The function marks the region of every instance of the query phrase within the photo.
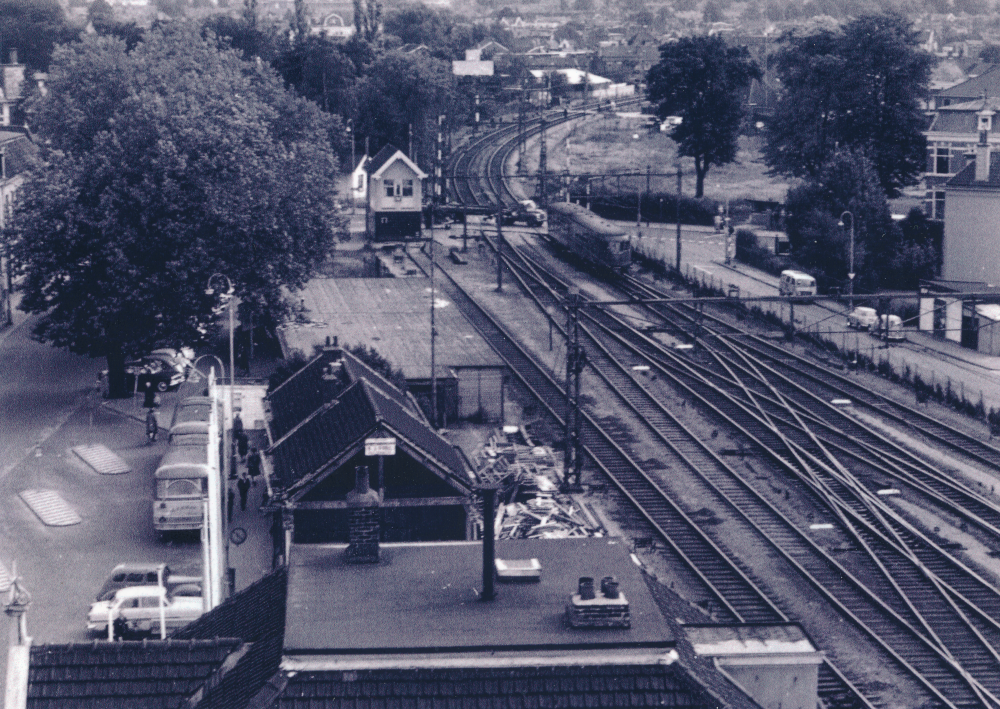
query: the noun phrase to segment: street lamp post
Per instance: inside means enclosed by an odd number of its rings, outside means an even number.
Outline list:
[[[850,230],[849,271],[848,275],[849,281],[848,285],[849,303],[849,309],[853,311],[853,281],[855,277],[854,264],[855,238],[855,219],[852,212],[845,210],[841,215],[838,224],[842,229],[845,225],[844,219],[845,215],[850,215]]]
[[[232,443],[231,439],[233,420],[233,390],[235,382],[234,333],[234,317],[235,295],[233,285],[227,275],[216,273],[210,277],[205,291],[207,295],[215,295],[215,290],[212,285],[213,281],[217,279],[224,279],[226,286],[225,294],[228,298],[229,322],[229,352],[230,356],[229,381],[225,421],[223,428],[224,479],[228,482],[234,471],[231,467],[232,457]]]
[[[348,119],[345,129],[351,145],[351,161],[350,165],[351,185],[350,195],[351,203],[351,212],[354,213],[355,206],[354,203],[354,194],[357,186],[355,185],[354,178],[354,171],[357,167],[355,163],[355,138],[353,132],[353,119]]]

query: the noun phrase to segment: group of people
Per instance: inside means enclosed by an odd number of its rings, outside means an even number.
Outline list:
[[[257,479],[262,473],[262,461],[261,454],[256,446],[250,445],[248,436],[244,428],[241,417],[237,414],[233,421],[233,441],[234,451],[232,457],[231,478],[236,478],[236,486],[239,496],[241,512],[246,510],[249,492],[251,488],[257,486]],[[235,495],[230,487],[229,494],[228,515],[231,521]],[[238,463],[244,461],[248,464],[246,472],[237,473],[239,467]],[[264,493],[264,501],[266,504],[267,493],[265,488]]]

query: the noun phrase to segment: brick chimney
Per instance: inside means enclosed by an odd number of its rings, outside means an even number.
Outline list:
[[[570,603],[567,607],[566,612],[569,623],[573,628],[630,628],[630,615],[629,604],[623,593],[619,591],[617,578],[609,576],[601,580],[601,595],[596,595],[594,589],[594,579],[590,577],[580,577],[578,584],[578,592],[572,595]]]
[[[356,466],[356,486],[345,497],[349,507],[349,543],[346,553],[348,563],[377,563],[379,559],[380,511],[378,494],[370,488],[368,466]]]

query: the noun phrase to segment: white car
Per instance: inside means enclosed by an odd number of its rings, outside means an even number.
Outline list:
[[[92,603],[87,620],[87,630],[108,633],[109,620],[112,625],[119,616],[123,619],[129,632],[160,634],[162,621],[164,633],[184,626],[200,617],[204,611],[203,600],[201,596],[172,596],[161,586],[132,586],[119,589],[111,599]]]
[[[875,326],[878,322],[878,316],[876,310],[870,307],[856,307],[847,315],[847,325],[852,328],[864,330],[868,330]]]

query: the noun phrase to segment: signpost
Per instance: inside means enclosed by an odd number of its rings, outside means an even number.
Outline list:
[[[378,456],[378,487],[380,499],[384,496],[384,456],[394,456],[396,452],[396,439],[393,437],[385,437],[383,438],[367,438],[365,441],[365,455],[368,457]]]

